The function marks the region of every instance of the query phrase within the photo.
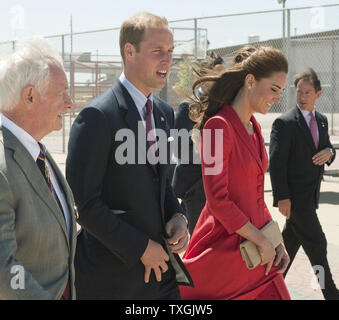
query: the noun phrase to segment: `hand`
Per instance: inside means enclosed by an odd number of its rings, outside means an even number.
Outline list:
[[[282,243],[275,249],[276,251],[276,257],[274,263],[275,266],[278,267],[279,271],[278,269],[277,273],[284,273],[287,268],[290,261],[289,255],[287,253]]]
[[[312,158],[312,160],[315,165],[321,166],[323,165],[330,160],[332,156],[332,152],[331,152],[330,148],[326,148],[315,154]]]
[[[259,245],[258,244],[258,249],[261,256],[261,265],[263,265],[267,264],[266,268],[265,275],[269,275],[268,274],[273,264],[276,253],[275,249],[271,242],[267,239],[264,241]]]
[[[289,199],[285,199],[283,200],[279,200],[278,203],[278,208],[281,213],[288,219],[290,218],[291,212],[291,200]]]
[[[166,232],[168,236],[167,243],[168,246],[173,253],[181,253],[185,251],[188,245],[190,237],[186,222],[178,215],[174,215],[167,223],[165,227]]]
[[[145,272],[144,279],[145,283],[149,282],[150,275],[152,270],[154,271],[157,281],[160,282],[161,280],[161,273],[167,271],[168,267],[166,261],[169,261],[169,256],[161,245],[153,240],[149,239],[148,245],[147,245],[146,249],[141,258],[141,262],[145,265]]]

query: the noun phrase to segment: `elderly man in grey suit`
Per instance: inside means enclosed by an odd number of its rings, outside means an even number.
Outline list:
[[[62,126],[62,116],[73,104],[67,92],[68,85],[61,58],[47,40],[40,38],[33,38],[26,41],[21,49],[0,61],[0,107],[1,111],[0,138],[0,299],[75,299],[74,280],[74,269],[73,265],[76,240],[76,226],[74,216],[74,203],[72,194],[62,174],[44,145],[42,138],[54,130],[60,130]]]

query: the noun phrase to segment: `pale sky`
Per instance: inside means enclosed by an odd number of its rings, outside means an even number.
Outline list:
[[[166,17],[169,21],[181,19],[258,11],[282,9],[282,5],[276,0],[238,0],[234,1],[224,0],[124,0],[59,0],[55,1],[37,0],[23,0],[19,1],[1,0],[0,23],[0,42],[9,41],[17,38],[28,37],[34,35],[42,35],[46,36],[66,33],[70,33],[70,18],[72,14],[73,26],[73,32],[78,32],[90,30],[119,27],[124,20],[135,13],[141,11],[148,11]],[[204,20],[199,21],[199,28],[207,30],[210,43],[212,48],[241,43],[245,43],[249,35],[259,35],[261,40],[281,37],[282,16],[280,12],[266,15],[230,18],[226,19]],[[319,31],[328,29],[339,28],[339,6],[334,9],[327,9],[321,13],[321,17],[317,19],[318,11],[296,11],[292,16],[291,35]],[[339,0],[286,0],[286,8],[290,8],[331,4],[339,4]],[[175,24],[177,28],[184,27],[194,28],[193,22]],[[80,40],[75,39],[75,51],[84,51]],[[106,55],[109,50],[105,50],[104,45],[100,45],[101,53]],[[178,34],[174,37],[183,38],[192,36],[187,34]],[[80,38],[88,42],[92,40],[91,36]],[[112,36],[102,35],[106,42]],[[96,37],[93,41],[97,41]]]
[[[124,20],[133,14],[140,11],[148,11],[165,17],[169,20],[173,20],[198,17],[209,16],[255,11],[281,9],[282,5],[276,0],[238,0],[234,1],[224,0],[126,0],[59,0],[55,1],[37,0],[23,0],[19,1],[7,0],[1,0],[0,19],[0,41],[5,41],[12,40],[14,33],[11,26],[13,22],[14,16],[18,14],[15,10],[16,5],[24,8],[24,28],[27,35],[33,34],[52,35],[69,32],[70,18],[71,13],[73,17],[73,32],[115,27],[119,27]],[[339,4],[339,0],[286,0],[286,8],[302,7],[309,6],[316,6],[328,4]]]

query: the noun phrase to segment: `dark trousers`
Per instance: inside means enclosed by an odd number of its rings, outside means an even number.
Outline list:
[[[175,272],[172,266],[170,264],[167,272],[162,274],[162,279],[159,296],[157,300],[181,300],[181,297],[179,289],[176,281],[175,280]]]
[[[94,243],[98,240],[90,236],[84,229],[78,236],[77,243],[77,248],[75,258],[75,277],[76,299],[79,300],[180,300],[181,298],[179,289],[177,284],[175,271],[171,263],[168,263],[168,270],[162,274],[162,280],[159,284],[156,279],[153,269],[150,276],[150,281],[148,284],[144,283],[144,266],[139,262],[131,269],[125,269],[124,265],[117,263],[116,258],[109,250]],[[121,278],[125,280],[120,282]],[[116,270],[113,269],[116,265]]]
[[[301,245],[302,246],[312,266],[322,266],[324,273],[324,288],[322,288],[322,292],[326,300],[338,299],[338,292],[332,277],[327,258],[327,241],[319,221],[315,208],[305,209],[292,209],[290,219],[287,220],[282,233],[286,249],[290,257],[290,263],[284,274],[285,277]],[[319,274],[318,277],[320,281],[320,274]]]

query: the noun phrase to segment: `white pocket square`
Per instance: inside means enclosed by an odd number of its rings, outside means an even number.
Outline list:
[[[117,209],[111,209],[111,210],[114,214],[118,214],[117,215],[126,213],[126,211]]]

